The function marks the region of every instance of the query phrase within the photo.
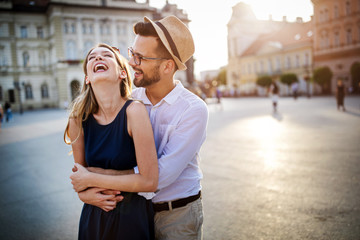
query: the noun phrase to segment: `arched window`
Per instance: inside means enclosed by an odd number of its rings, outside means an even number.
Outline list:
[[[28,99],[33,99],[33,95],[32,88],[31,84],[26,84],[25,87],[25,98]]]
[[[71,40],[69,40],[68,42],[67,40],[66,47],[66,57],[68,60],[72,60],[76,59],[76,49],[75,42]]]
[[[48,98],[49,98],[48,85],[45,83],[41,85],[41,96],[43,99]]]
[[[30,57],[28,52],[23,52],[23,67],[29,67],[29,59]]]
[[[80,92],[80,85],[79,81],[75,80],[73,80],[70,85],[71,87],[71,95],[73,101],[79,94]]]

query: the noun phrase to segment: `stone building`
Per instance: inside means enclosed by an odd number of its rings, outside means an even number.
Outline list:
[[[127,48],[132,45],[134,39],[133,26],[137,21],[142,21],[144,16],[154,17],[161,16],[162,12],[150,6],[148,0],[22,0],[6,0],[0,2],[0,103],[7,101],[11,102],[14,111],[22,111],[27,109],[56,107],[65,108],[78,93],[83,83],[84,76],[82,68],[82,62],[88,50],[97,43],[102,42],[118,47],[123,55],[127,58]],[[178,14],[182,11],[171,8],[168,13]],[[182,81],[187,82],[187,74],[182,73],[184,77],[180,77]],[[188,22],[186,14],[179,16]]]
[[[342,79],[344,82],[346,87],[359,84],[360,79],[352,79],[350,71],[352,65],[356,62],[360,63],[360,0],[312,0],[314,7],[314,60],[315,68],[328,66],[334,74],[331,83],[331,93],[335,92],[337,79]]]

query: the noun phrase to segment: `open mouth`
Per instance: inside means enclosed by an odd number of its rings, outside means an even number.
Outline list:
[[[93,70],[95,73],[98,72],[103,72],[107,70],[108,68],[105,64],[101,63],[99,63],[95,65]]]

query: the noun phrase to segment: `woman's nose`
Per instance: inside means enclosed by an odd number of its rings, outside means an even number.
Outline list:
[[[96,55],[96,58],[94,59],[98,60],[102,59],[101,60],[104,58],[100,55],[102,54],[100,54]]]

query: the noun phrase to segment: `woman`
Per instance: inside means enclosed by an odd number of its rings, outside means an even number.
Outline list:
[[[81,215],[79,229],[79,239],[153,239],[153,213],[151,201],[139,195],[135,192],[152,192],[156,190],[158,181],[158,166],[153,134],[147,111],[142,103],[133,101],[129,99],[131,91],[131,81],[128,68],[123,57],[111,47],[105,44],[99,44],[90,50],[84,61],[85,82],[80,95],[74,100],[63,140],[67,141],[66,137],[70,138],[75,162],[74,172],[70,177],[75,190],[79,192],[92,187],[122,191],[123,200],[117,204],[113,211],[111,207],[103,209],[85,203]],[[106,175],[88,171],[85,167],[93,167],[120,170],[133,169],[136,165],[139,169],[139,174],[123,175]]]
[[[345,88],[343,84],[343,81],[340,79],[337,80],[336,94],[337,106],[338,110],[340,110],[340,106],[345,113],[346,110],[344,106],[345,89]]]

